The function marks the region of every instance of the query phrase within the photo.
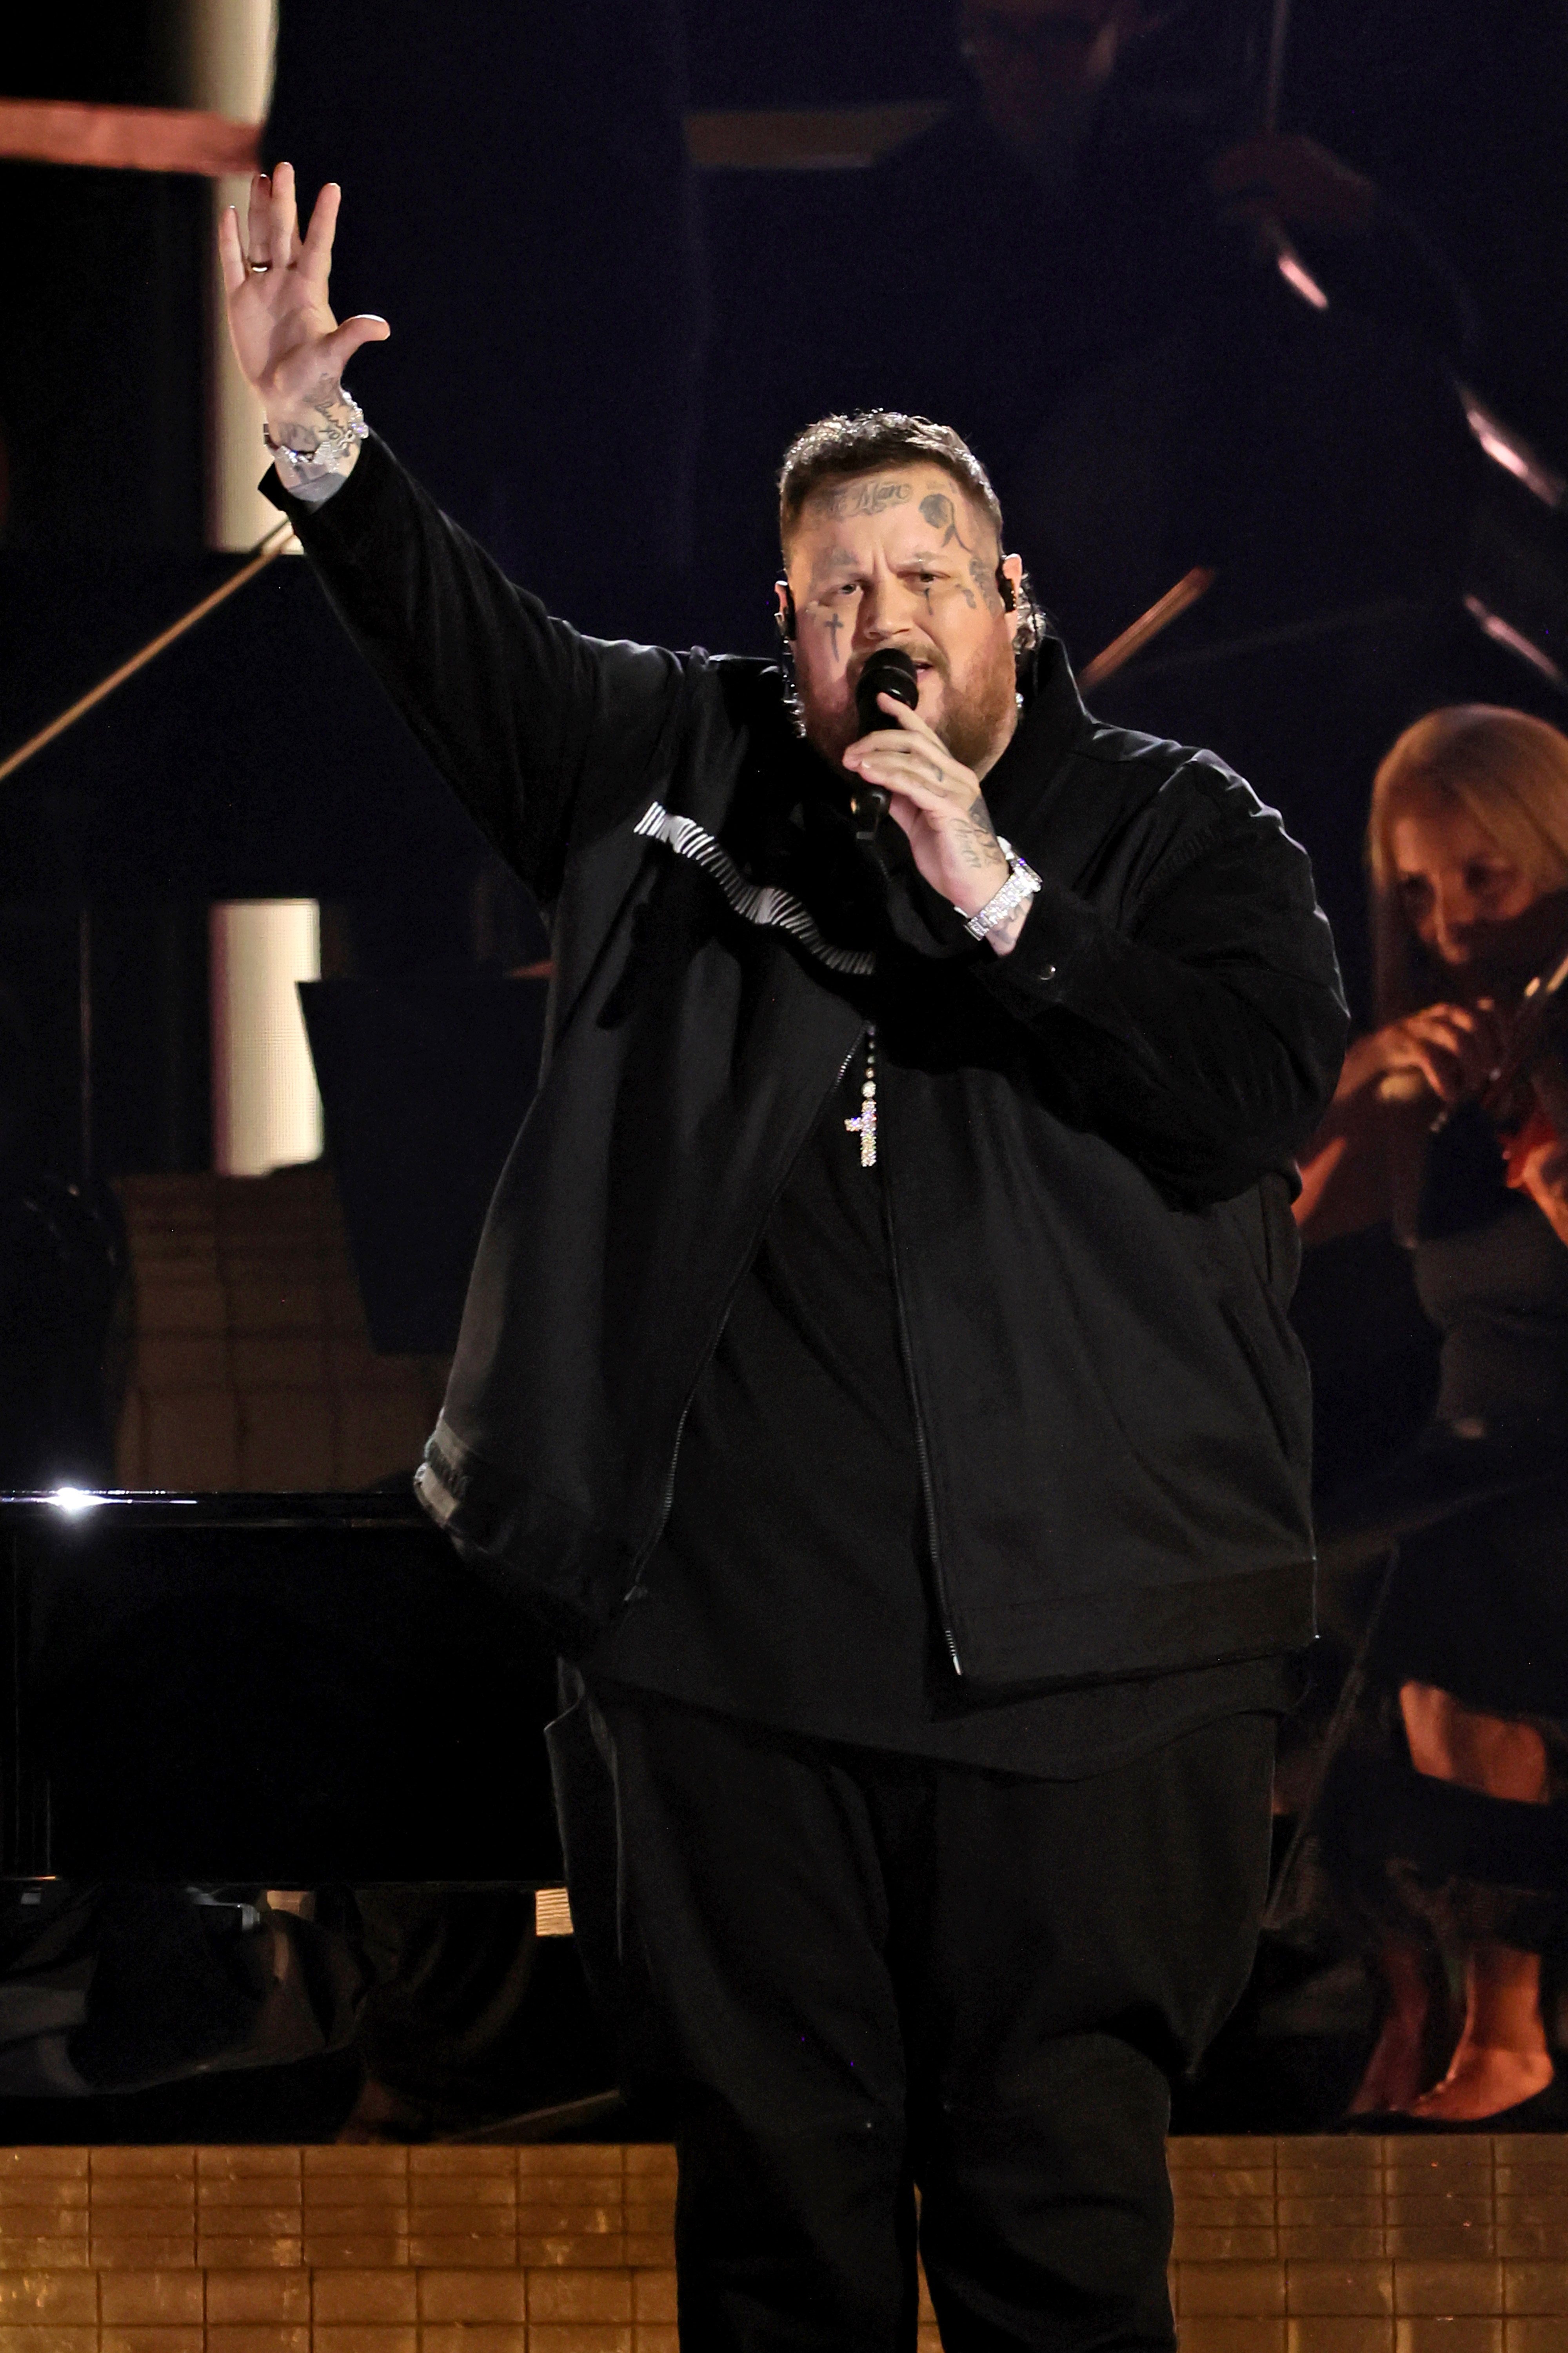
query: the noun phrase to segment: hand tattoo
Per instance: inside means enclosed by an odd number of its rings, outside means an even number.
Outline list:
[[[334,412],[343,405],[341,378],[323,375],[307,398],[310,410],[326,425],[334,421]],[[312,456],[322,438],[320,427],[308,422],[289,423],[283,426],[281,437],[291,449],[298,450],[301,457]]]
[[[834,518],[862,514],[879,514],[890,506],[907,501],[912,494],[910,484],[894,480],[863,480],[845,484],[836,490],[822,494],[823,512]]]
[[[363,423],[355,404],[343,393],[339,377],[323,375],[302,405],[321,422],[286,422],[276,436],[268,428],[279,478],[289,493],[313,507],[321,504],[340,487],[356,460]]]
[[[963,862],[974,871],[999,861],[1005,862],[983,797],[977,797],[969,808],[965,822],[953,829],[953,839]]]

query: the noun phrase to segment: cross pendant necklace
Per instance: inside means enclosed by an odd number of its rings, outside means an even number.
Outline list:
[[[876,1038],[875,1024],[868,1027],[865,1073],[861,1087],[862,1109],[858,1116],[846,1119],[843,1124],[848,1133],[859,1137],[861,1168],[871,1168],[877,1164],[877,1135]]]

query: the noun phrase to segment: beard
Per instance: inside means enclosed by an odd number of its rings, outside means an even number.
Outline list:
[[[956,683],[945,655],[934,648],[921,649],[919,657],[942,682],[942,714],[927,722],[954,758],[975,772],[996,756],[1007,740],[1016,705],[1016,663],[1010,639],[997,638]],[[864,733],[853,698],[847,708],[826,709],[802,695],[797,683],[793,699],[800,728],[821,756],[837,769],[845,751]],[[879,723],[894,729],[899,723],[883,712]]]
[[[984,663],[975,666],[958,687],[944,670],[945,691],[942,715],[932,728],[955,759],[976,772],[997,756],[1011,733],[1016,707],[1017,683],[1016,662],[1011,640],[1000,638]]]

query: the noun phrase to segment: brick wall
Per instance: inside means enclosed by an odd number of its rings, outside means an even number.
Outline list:
[[[189,1176],[130,1177],[122,1187],[131,1245],[135,1350],[117,1443],[118,1483],[130,1488],[320,1491],[359,1488],[417,1462],[440,1403],[446,1367],[432,1358],[375,1356],[371,1349],[332,1179],[324,1166],[310,1166],[254,1179]]]

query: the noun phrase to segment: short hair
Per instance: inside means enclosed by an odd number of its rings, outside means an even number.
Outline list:
[[[1000,504],[984,466],[954,429],[921,416],[891,410],[868,410],[823,417],[796,434],[785,451],[779,476],[781,545],[785,543],[809,497],[825,481],[852,478],[890,468],[927,462],[944,470],[986,516],[1002,547],[1003,520]]]
[[[852,479],[889,468],[927,463],[941,469],[986,517],[994,533],[999,553],[1005,549],[1001,505],[984,464],[955,430],[918,414],[878,409],[826,416],[795,434],[784,453],[778,480],[780,542],[784,550],[810,495],[825,482]],[[1020,659],[1033,651],[1049,630],[1026,572],[1021,586],[1021,617],[1014,642]]]
[[[1469,704],[1436,709],[1403,731],[1381,763],[1373,782],[1366,845],[1372,900],[1377,1018],[1392,1020],[1431,1000],[1437,977],[1411,930],[1401,902],[1392,839],[1394,824],[1415,792],[1431,791],[1465,809],[1541,892],[1568,885],[1568,736],[1543,720],[1512,708]]]

